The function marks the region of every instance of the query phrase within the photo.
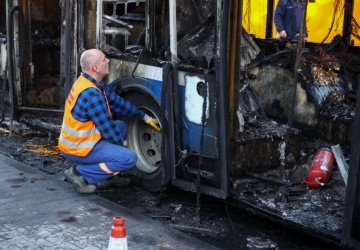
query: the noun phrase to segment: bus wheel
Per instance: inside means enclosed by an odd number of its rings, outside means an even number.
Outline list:
[[[158,192],[169,183],[171,175],[169,166],[168,169],[162,158],[162,132],[157,131],[140,119],[128,118],[126,121],[128,133],[128,147],[137,154],[138,158],[136,165],[135,174],[133,177],[135,184],[141,184],[142,187],[152,192]],[[146,94],[137,92],[131,92],[126,95],[125,99],[150,116],[156,118],[160,123],[160,108],[157,102],[150,96]]]

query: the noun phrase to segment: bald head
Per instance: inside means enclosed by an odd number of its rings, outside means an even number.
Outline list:
[[[94,64],[96,64],[99,59],[99,53],[103,53],[102,52],[96,49],[90,49],[83,52],[80,58],[80,63],[81,67],[84,72],[89,72]]]
[[[101,81],[103,77],[109,74],[109,68],[108,64],[110,60],[106,58],[103,52],[97,49],[90,49],[83,52],[80,58],[80,64],[83,72],[84,72],[92,76],[92,77],[98,81]]]

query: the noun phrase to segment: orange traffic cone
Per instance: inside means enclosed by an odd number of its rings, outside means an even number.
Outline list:
[[[124,217],[119,216],[115,216],[117,217],[113,217],[113,224],[111,232],[108,246],[108,250],[128,250],[126,234],[126,229],[124,225],[125,221]]]

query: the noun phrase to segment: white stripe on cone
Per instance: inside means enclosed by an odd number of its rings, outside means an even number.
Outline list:
[[[108,248],[108,250],[128,250],[127,240],[126,236],[125,238],[113,238],[110,236]]]
[[[127,243],[126,233],[126,229],[124,225],[125,224],[125,220],[124,218],[120,216],[115,216],[117,217],[113,217],[113,224],[109,239],[108,250],[128,250]]]

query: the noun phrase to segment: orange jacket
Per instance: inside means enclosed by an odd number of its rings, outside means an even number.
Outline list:
[[[74,107],[81,92],[88,88],[92,87],[97,89],[101,91],[95,84],[87,79],[83,76],[80,76],[75,82],[72,87],[65,104],[64,117],[58,144],[60,150],[65,153],[78,156],[86,156],[92,149],[95,145],[102,137],[99,131],[91,120],[85,122],[81,122],[75,119],[72,115],[72,111]],[[105,95],[106,101],[108,105],[108,110],[111,116],[111,112]]]

